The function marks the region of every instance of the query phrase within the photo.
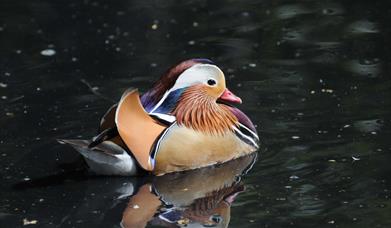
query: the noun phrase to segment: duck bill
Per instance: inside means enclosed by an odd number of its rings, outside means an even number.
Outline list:
[[[224,102],[233,103],[237,103],[241,104],[242,102],[241,98],[232,93],[231,91],[226,88],[223,93],[219,98],[218,100]]]

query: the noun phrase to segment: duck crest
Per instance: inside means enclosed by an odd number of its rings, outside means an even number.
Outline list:
[[[176,65],[172,67],[154,84],[152,89],[148,92],[143,95],[141,99],[144,106],[147,111],[150,111],[154,105],[160,101],[169,88],[173,87],[175,83],[178,78],[183,72],[196,64],[204,63],[207,64],[214,64],[213,62],[207,59],[191,59],[189,60],[183,61]]]
[[[232,113],[226,105],[217,103],[211,96],[207,95],[205,90],[200,86],[192,86],[185,90],[182,94],[177,104],[172,113],[176,118],[178,125],[182,125],[204,133],[222,135],[227,132],[234,131],[234,127],[239,124],[237,117]]]

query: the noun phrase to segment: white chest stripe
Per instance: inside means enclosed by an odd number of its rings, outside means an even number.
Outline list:
[[[253,145],[253,146],[257,148],[259,147],[258,145],[253,138],[250,137],[241,132],[237,127],[234,127],[235,132],[236,132],[241,136],[244,138],[245,138],[250,141]]]
[[[244,125],[240,123],[239,124],[239,125],[248,131],[256,138],[259,140],[259,136],[251,130]]]

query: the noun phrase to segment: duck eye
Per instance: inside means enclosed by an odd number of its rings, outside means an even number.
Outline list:
[[[212,86],[216,84],[216,81],[213,79],[209,79],[207,82],[208,85]]]
[[[210,220],[214,221],[213,222],[218,224],[221,223],[222,219],[220,215],[216,214],[214,216],[213,214],[210,218]]]

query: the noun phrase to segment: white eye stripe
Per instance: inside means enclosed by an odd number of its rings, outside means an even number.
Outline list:
[[[183,72],[178,78],[176,82],[171,90],[174,90],[191,86],[200,83],[204,83],[206,82],[210,79],[214,79],[216,82],[216,78],[220,75],[223,75],[223,73],[217,66],[209,64],[196,64]]]

